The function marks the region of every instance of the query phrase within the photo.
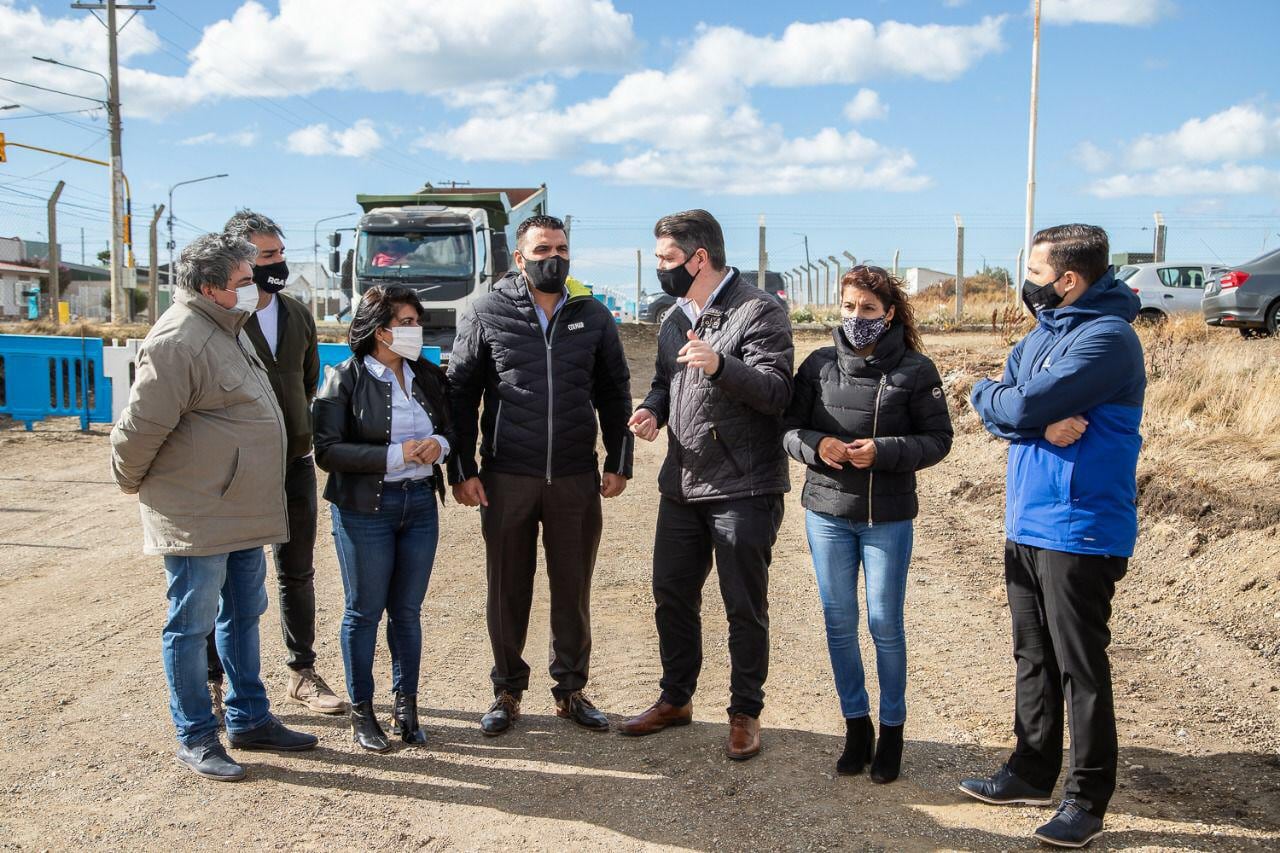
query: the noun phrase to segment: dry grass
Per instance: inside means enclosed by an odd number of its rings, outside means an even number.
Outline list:
[[[1180,466],[1195,479],[1223,483],[1237,483],[1242,479],[1263,487],[1276,488],[1280,453],[1280,341],[1243,339],[1234,331],[1207,327],[1199,316],[1183,315],[1158,326],[1139,328],[1147,360],[1148,382],[1144,428],[1148,440],[1143,454],[1154,464]]]

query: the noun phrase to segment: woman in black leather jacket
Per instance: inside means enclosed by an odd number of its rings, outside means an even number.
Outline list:
[[[373,711],[373,660],[381,614],[387,613],[387,637],[392,659],[394,700],[393,729],[408,744],[423,744],[426,738],[418,724],[417,699],[422,643],[420,616],[438,542],[437,494],[443,502],[442,464],[449,453],[451,432],[444,371],[420,357],[422,306],[415,292],[401,286],[375,287],[364,293],[348,332],[353,356],[333,370],[313,405],[316,463],[329,474],[323,497],[330,501],[334,536],[346,597],[340,638],[350,702],[354,742],[366,749],[385,753],[391,746]]]
[[[906,709],[907,668],[904,614],[907,573],[913,542],[913,520],[918,512],[915,471],[938,463],[949,452],[953,434],[945,395],[935,366],[923,353],[910,305],[899,281],[877,266],[856,266],[841,279],[842,325],[834,331],[834,345],[812,352],[797,372],[792,401],[784,419],[786,453],[808,466],[801,501],[806,510],[806,528],[822,602],[835,681],[846,726],[846,749],[837,763],[838,774],[857,775],[871,762],[871,780],[886,784],[899,776]],[[875,646],[879,693],[880,740],[872,761],[872,747],[875,740],[858,641],[857,581],[860,568],[864,571],[869,631]]]

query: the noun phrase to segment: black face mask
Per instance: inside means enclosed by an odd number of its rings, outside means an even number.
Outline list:
[[[289,275],[287,263],[283,260],[272,264],[254,266],[254,282],[262,291],[273,294],[277,293],[285,288]]]
[[[1063,302],[1064,297],[1056,292],[1053,286],[1062,277],[1061,275],[1056,279],[1048,284],[1038,285],[1028,279],[1022,284],[1022,298],[1024,303],[1033,314],[1037,314],[1041,311],[1055,308]]]
[[[658,269],[657,274],[662,290],[673,297],[680,298],[685,297],[690,289],[697,275],[690,273],[687,269],[687,264],[693,257],[689,257],[683,264],[667,269]]]
[[[568,276],[569,266],[569,259],[558,256],[553,256],[544,259],[536,260],[525,259],[524,274],[527,280],[539,291],[545,293],[559,293],[563,291]]]

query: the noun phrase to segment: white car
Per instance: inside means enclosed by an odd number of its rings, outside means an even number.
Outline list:
[[[1141,301],[1138,320],[1161,321],[1172,313],[1185,312],[1200,312],[1205,285],[1220,265],[1197,262],[1173,263],[1172,262],[1135,264],[1123,266],[1115,272],[1115,277],[1131,288]]]

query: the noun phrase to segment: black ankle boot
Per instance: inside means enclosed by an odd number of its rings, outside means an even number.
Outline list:
[[[350,719],[353,731],[353,741],[365,750],[381,753],[389,752],[391,747],[386,735],[377,721],[371,700],[359,703],[353,703],[350,712]]]
[[[870,771],[870,777],[873,782],[885,784],[895,780],[900,776],[904,725],[892,726],[881,724],[873,762]]]
[[[393,710],[393,729],[395,734],[408,744],[420,745],[426,743],[426,735],[418,724],[417,694],[402,694],[398,690],[395,694]]]
[[[846,739],[844,752],[838,760],[836,767],[837,775],[860,775],[872,758],[872,750],[875,737],[874,727],[868,717],[846,719]]]

